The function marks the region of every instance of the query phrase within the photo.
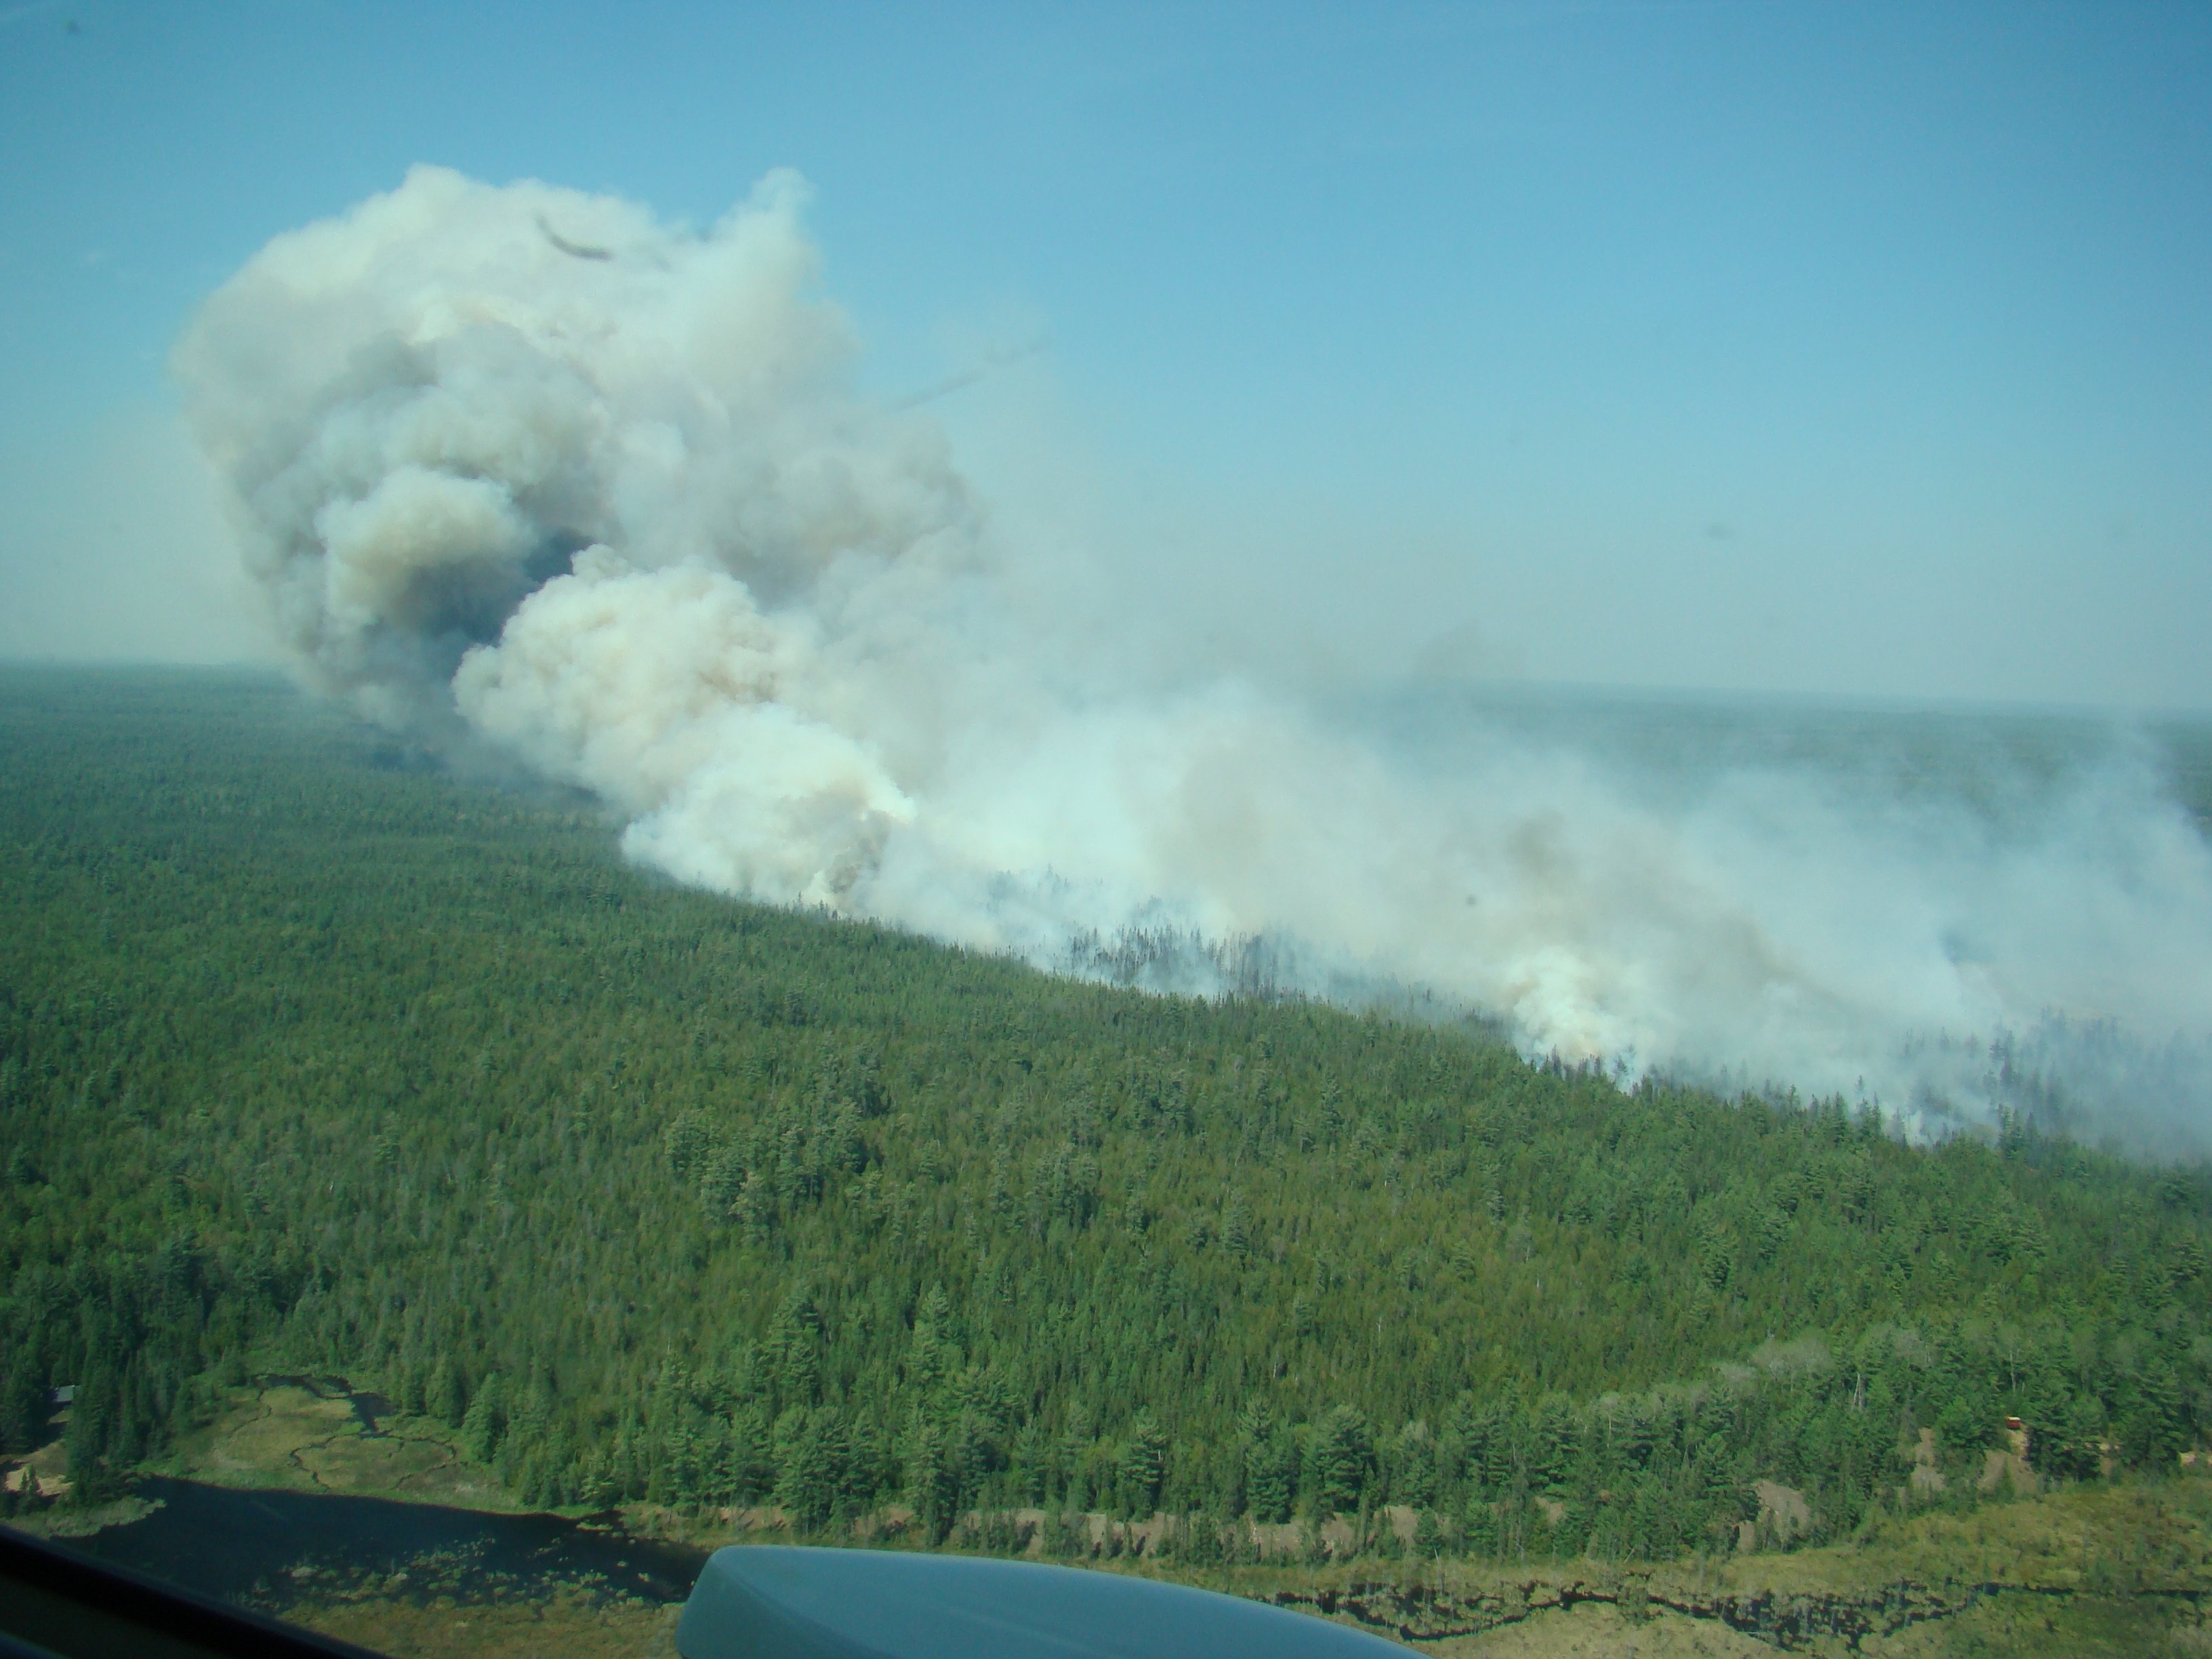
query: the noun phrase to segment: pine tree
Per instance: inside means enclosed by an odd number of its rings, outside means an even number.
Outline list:
[[[471,1399],[461,1421],[459,1437],[462,1448],[475,1461],[489,1463],[495,1457],[506,1427],[502,1381],[496,1372],[486,1377]]]
[[[1132,1424],[1124,1444],[1121,1472],[1126,1509],[1132,1514],[1148,1516],[1157,1506],[1167,1471],[1168,1439],[1150,1413],[1140,1413]]]
[[[940,1427],[927,1414],[917,1411],[910,1420],[906,1437],[906,1495],[925,1540],[934,1544],[945,1538],[957,1514],[957,1474],[951,1462]]]
[[[848,1478],[848,1440],[840,1415],[833,1407],[794,1406],[784,1413],[775,1425],[775,1499],[802,1532],[818,1531],[840,1508]]]
[[[1364,1496],[1373,1462],[1371,1436],[1363,1415],[1348,1405],[1334,1407],[1312,1431],[1309,1450],[1309,1486],[1318,1514],[1358,1510]]]
[[[440,1420],[457,1428],[462,1425],[468,1403],[459,1370],[448,1354],[439,1356],[425,1390],[427,1410]]]

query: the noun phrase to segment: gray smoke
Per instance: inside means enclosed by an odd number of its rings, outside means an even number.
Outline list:
[[[2032,1048],[2046,1107],[2149,1144],[2203,1146],[2212,1114],[2202,1046],[2212,1004],[2212,856],[2142,757],[2120,744],[2060,787],[2001,804],[1865,790],[1847,769],[1759,762],[1653,789],[1595,752],[1473,718],[1448,764],[1234,680],[1163,690],[1103,668],[1077,643],[1098,621],[1024,611],[1018,550],[1000,546],[928,416],[859,395],[852,331],[820,293],[797,179],[778,174],[708,232],[665,226],[628,203],[527,183],[497,189],[428,167],[345,216],[276,239],[210,300],[176,350],[194,428],[232,496],[246,559],[278,633],[313,684],[428,742],[491,745],[619,809],[629,856],[712,890],[869,916],[1056,967],[1202,989],[1263,977],[1322,993],[1414,986],[1490,1013],[1533,1054],[1875,1097],[1921,1124],[2017,1097]],[[2168,1057],[2129,1071],[2120,1051]]]

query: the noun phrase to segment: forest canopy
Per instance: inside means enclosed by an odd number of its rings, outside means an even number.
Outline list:
[[[2204,1172],[2136,1164],[2008,1121],[2001,1134],[1911,1146],[1843,1102],[1712,1094],[1527,1062],[1474,1024],[1420,1024],[1284,1000],[1170,998],[1058,977],[873,927],[685,892],[620,864],[612,826],[580,800],[434,769],[273,679],[233,674],[9,670],[0,681],[0,1439],[21,1452],[41,1432],[50,1389],[73,1386],[70,1462],[88,1492],[120,1481],[246,1377],[289,1370],[343,1372],[448,1424],[532,1504],[775,1502],[810,1528],[896,1500],[939,1534],[963,1510],[1021,1505],[1284,1519],[1409,1504],[1442,1548],[1652,1555],[1711,1546],[1757,1513],[1756,1481],[1806,1493],[1818,1539],[1911,1501],[1928,1430],[1959,1491],[2019,1419],[2043,1479],[2166,1467],[2212,1429]]]

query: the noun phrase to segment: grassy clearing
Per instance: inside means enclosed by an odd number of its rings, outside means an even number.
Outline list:
[[[1730,1586],[1790,1594],[1848,1591],[1906,1581],[1931,1585],[2008,1587],[2102,1595],[2212,1594],[2212,1481],[2189,1477],[2160,1482],[2078,1486],[2034,1499],[1990,1504],[1963,1513],[1932,1512],[1884,1524],[1855,1543],[1732,1560],[1718,1571]]]
[[[580,1594],[538,1602],[511,1601],[458,1605],[447,1599],[424,1605],[402,1599],[372,1596],[295,1605],[286,1613],[294,1622],[401,1659],[539,1659],[539,1656],[560,1656],[562,1659],[672,1659],[678,1608],[631,1601],[598,1606]]]
[[[1960,1513],[1930,1512],[1887,1524],[1850,1543],[1799,1552],[1650,1564],[1346,1563],[1318,1567],[1162,1568],[1159,1575],[1311,1611],[1447,1656],[1719,1656],[1789,1651],[1893,1659],[1982,1659],[1996,1656],[2212,1656],[2212,1482],[2194,1479],[2071,1490]]]
[[[378,1433],[366,1433],[348,1401],[285,1382],[239,1392],[213,1423],[181,1438],[170,1455],[150,1467],[150,1472],[234,1487],[283,1489],[434,1504],[499,1512],[515,1512],[521,1507],[491,1470],[465,1457],[444,1425],[422,1417],[397,1416],[380,1420]]]

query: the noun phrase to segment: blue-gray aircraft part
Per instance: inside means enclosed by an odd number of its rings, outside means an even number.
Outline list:
[[[711,1557],[682,1613],[676,1642],[683,1659],[1379,1659],[1407,1652],[1399,1645],[1320,1620],[1223,1595],[1111,1573],[994,1559],[875,1551],[763,1546],[725,1547]]]

